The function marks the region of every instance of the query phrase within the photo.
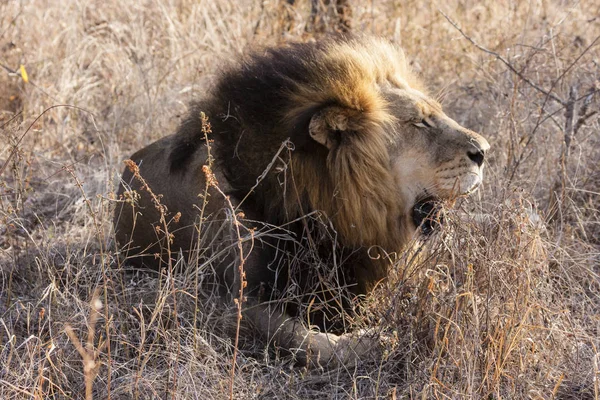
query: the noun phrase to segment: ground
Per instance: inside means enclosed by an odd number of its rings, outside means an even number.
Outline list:
[[[226,314],[201,291],[197,269],[174,275],[127,270],[118,262],[111,221],[118,178],[127,157],[135,150],[175,130],[192,99],[202,96],[223,64],[250,48],[319,37],[310,26],[310,1],[233,1],[23,1],[11,0],[0,2],[0,399],[30,398],[325,399],[413,398],[492,399],[600,399],[600,143],[600,5],[596,0],[510,2],[453,0],[443,3],[405,0],[352,1],[351,30],[384,36],[401,45],[450,115],[461,124],[484,135],[492,145],[481,191],[447,212],[445,225],[423,245],[420,256],[398,255],[391,278],[366,300],[367,310],[355,325],[367,324],[387,337],[384,358],[365,359],[355,365],[327,370],[299,368],[269,351],[237,352],[236,368],[232,371],[233,339],[222,332]],[[326,19],[325,30],[338,25]]]

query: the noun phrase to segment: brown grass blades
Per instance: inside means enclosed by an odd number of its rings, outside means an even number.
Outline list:
[[[175,286],[173,258],[173,254],[171,250],[171,246],[173,239],[173,235],[170,231],[169,226],[169,222],[166,217],[167,213],[167,208],[160,202],[160,195],[155,194],[140,173],[139,167],[131,160],[126,160],[125,163],[132,173],[135,179],[139,180],[142,185],[142,190],[147,191],[150,196],[155,207],[158,211],[160,216],[159,223],[163,226],[156,226],[155,228],[157,235],[163,235],[166,248],[167,280],[170,284],[170,296],[173,302],[172,319],[174,320],[176,337],[179,338],[180,327],[179,324],[179,317],[177,303],[177,291]],[[169,368],[169,373],[172,374],[172,381],[167,391],[170,392],[172,398],[175,399],[177,390],[178,376],[177,366],[181,350],[180,342],[178,338],[175,342],[177,350],[174,359],[173,368]],[[173,216],[173,219],[176,223],[181,215],[178,213]]]

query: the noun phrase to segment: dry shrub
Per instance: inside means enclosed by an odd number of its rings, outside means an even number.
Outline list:
[[[353,30],[383,35],[402,45],[455,120],[489,138],[493,149],[486,167],[486,182],[478,194],[448,211],[441,231],[426,240],[419,252],[397,255],[393,277],[365,301],[366,310],[351,322],[358,328],[369,325],[387,341],[385,357],[330,371],[300,370],[260,347],[238,354],[232,389],[236,398],[600,398],[600,176],[599,65],[600,7],[597,1],[494,2],[452,1],[440,5],[412,0],[351,1]],[[0,398],[82,398],[87,382],[74,341],[94,332],[90,350],[97,368],[92,394],[93,398],[229,398],[233,347],[229,330],[235,307],[223,309],[205,281],[212,264],[201,258],[199,267],[180,273],[125,270],[117,261],[110,223],[116,181],[126,155],[175,129],[190,100],[202,95],[223,63],[247,48],[293,40],[309,40],[310,1],[297,1],[293,8],[284,0],[256,2],[178,0],[146,3],[108,0],[100,3],[62,2],[0,2],[0,348]],[[90,301],[97,289],[103,306],[95,321],[90,321]],[[21,63],[27,69],[29,83],[18,73]],[[65,324],[72,326],[72,340],[66,335]]]
[[[519,195],[502,204],[493,206],[489,213],[460,217],[453,212],[447,214],[443,232],[429,240],[419,257],[400,261],[398,276],[379,294],[377,310],[387,310],[377,317],[390,329],[395,326],[397,340],[392,358],[404,360],[408,390],[422,390],[428,398],[450,397],[489,398],[550,398],[555,395],[574,394],[573,398],[594,397],[594,358],[597,331],[581,321],[589,310],[582,309],[573,299],[594,274],[571,261],[572,271],[556,270],[551,255],[554,247],[548,240],[548,233],[539,216]],[[565,288],[565,281],[569,281],[569,289]]]

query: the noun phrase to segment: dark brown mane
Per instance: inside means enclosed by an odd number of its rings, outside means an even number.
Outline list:
[[[298,43],[253,54],[222,74],[207,100],[193,108],[191,116],[181,127],[179,140],[170,157],[172,171],[183,168],[202,140],[198,137],[200,130],[199,112],[203,111],[210,117],[217,158],[230,183],[240,194],[245,195],[256,183],[257,179],[269,165],[283,142],[289,139],[295,148],[292,152],[280,155],[282,168],[286,168],[287,191],[281,185],[282,178],[273,168],[253,196],[254,202],[263,213],[262,218],[280,224],[314,210],[323,211],[333,219],[335,227],[346,245],[382,245],[390,251],[398,250],[402,244],[400,221],[390,216],[398,214],[397,197],[391,191],[390,162],[386,146],[391,130],[386,129],[393,120],[378,90],[378,84],[390,80],[397,85],[419,85],[405,64],[403,54],[386,42],[371,38],[344,37],[318,43]],[[326,149],[308,136],[308,125],[313,114],[330,107],[338,107],[352,125],[341,137],[336,149],[328,154]]]

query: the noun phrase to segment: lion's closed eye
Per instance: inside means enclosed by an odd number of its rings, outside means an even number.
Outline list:
[[[434,126],[432,121],[428,118],[424,118],[422,119],[412,123],[414,125],[420,128],[429,128]]]

